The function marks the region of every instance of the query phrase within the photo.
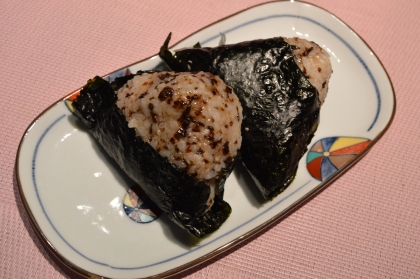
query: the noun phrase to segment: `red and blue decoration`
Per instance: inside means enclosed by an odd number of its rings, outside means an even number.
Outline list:
[[[309,151],[307,157],[307,169],[314,178],[321,181],[325,180],[345,165],[351,161],[371,143],[371,140],[365,138],[353,137],[330,137],[319,140],[315,143]]]
[[[138,223],[149,223],[157,219],[161,215],[161,210],[154,204],[152,200],[143,193],[141,189],[137,189],[134,192],[133,189],[129,189],[124,199],[123,205],[123,209],[129,218]]]

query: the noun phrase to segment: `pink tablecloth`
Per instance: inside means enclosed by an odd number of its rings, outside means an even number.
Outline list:
[[[420,57],[417,48],[420,44],[420,4],[415,0],[399,1],[383,0],[362,1],[310,0],[310,2],[330,11],[354,29],[374,50],[387,70],[394,85],[398,107],[393,123],[385,135],[362,160],[322,192],[290,215],[239,246],[178,276],[192,278],[270,278],[277,277],[312,278],[420,278],[420,272],[420,151],[420,96],[416,83],[419,78]],[[51,103],[84,84],[87,78],[104,74],[155,54],[169,30],[173,32],[173,42],[213,22],[251,6],[265,2],[260,0],[200,1],[185,0],[161,1],[104,0],[81,1],[69,0],[50,1],[8,1],[0,0],[0,107],[1,111],[0,154],[0,278],[73,278],[77,275],[57,261],[41,243],[30,223],[19,196],[14,171],[15,157],[20,139],[30,122]],[[133,38],[121,44],[119,38],[129,37]]]

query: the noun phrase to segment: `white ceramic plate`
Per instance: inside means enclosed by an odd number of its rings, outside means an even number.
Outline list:
[[[124,210],[123,203],[128,190],[133,184],[105,154],[69,110],[64,99],[57,102],[42,113],[28,128],[19,147],[16,164],[20,193],[28,213],[38,233],[57,256],[72,269],[86,276],[96,275],[115,278],[140,278],[158,275],[163,276],[173,274],[195,265],[220,253],[244,240],[280,218],[300,203],[330,182],[364,155],[383,134],[391,123],[395,107],[395,98],[392,86],[384,69],[373,52],[356,33],[333,15],[324,10],[309,4],[294,1],[268,3],[251,8],[220,21],[197,32],[176,45],[174,49],[192,46],[198,41],[204,46],[217,46],[222,32],[226,35],[228,44],[254,39],[278,36],[297,36],[317,42],[330,53],[334,72],[331,80],[329,94],[321,111],[321,122],[305,156],[301,160],[296,178],[287,190],[270,202],[264,203],[254,189],[253,182],[241,167],[236,168],[226,183],[225,198],[233,208],[232,214],[219,230],[207,238],[197,243],[187,234],[173,224],[163,215],[149,223],[138,223],[129,218]],[[110,74],[110,78],[119,75],[127,69],[131,71],[155,69],[162,66],[161,59],[155,56]],[[141,211],[137,205],[132,214],[144,222],[152,220],[147,211]],[[127,198],[126,203],[134,208]]]

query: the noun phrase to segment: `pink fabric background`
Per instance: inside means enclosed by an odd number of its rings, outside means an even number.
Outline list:
[[[397,108],[393,123],[386,134],[362,160],[322,192],[290,215],[241,245],[176,277],[205,278],[420,278],[420,272],[420,151],[420,96],[418,89],[420,59],[418,54],[420,18],[420,6],[417,0],[396,1],[392,0],[352,1],[311,0],[307,1],[330,11],[354,29],[374,50],[387,70],[395,88]],[[246,8],[264,2],[260,0],[200,1],[187,0],[157,1],[107,0],[77,1],[73,0],[15,1],[0,0],[0,106],[1,110],[0,149],[0,278],[79,278],[76,274],[57,261],[41,243],[30,223],[19,196],[14,171],[15,157],[20,139],[30,122],[50,104],[84,84],[88,78],[104,74],[155,54],[169,31],[173,31],[173,43],[207,25]],[[128,36],[132,39],[121,44]]]

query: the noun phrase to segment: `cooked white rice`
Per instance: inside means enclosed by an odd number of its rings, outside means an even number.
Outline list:
[[[222,169],[227,167],[227,162],[236,156],[241,144],[241,136],[242,108],[238,99],[231,88],[224,83],[218,76],[206,72],[190,73],[159,72],[155,73],[146,73],[136,76],[125,85],[117,91],[117,106],[121,109],[127,120],[129,127],[135,129],[137,134],[170,162],[180,169],[184,169],[191,175],[211,186],[217,181]]]
[[[329,54],[318,45],[316,43],[303,39],[296,37],[291,38],[284,38],[286,42],[292,46],[293,53],[295,57],[296,62],[302,71],[307,77],[311,84],[318,90],[320,103],[322,105],[326,97],[328,89],[328,85],[330,77],[332,73],[332,67]]]

